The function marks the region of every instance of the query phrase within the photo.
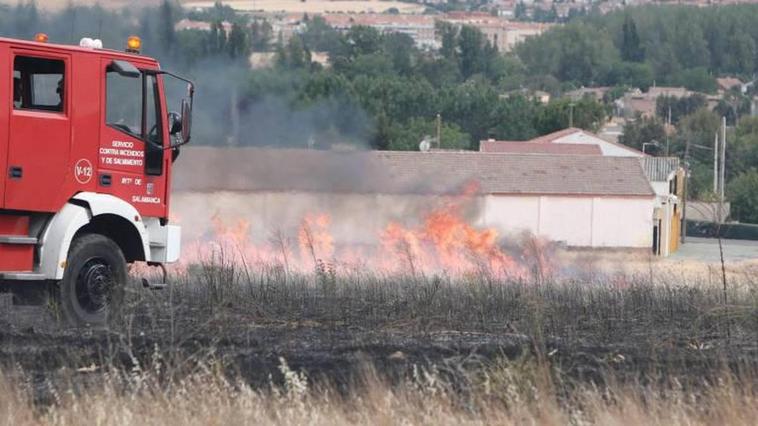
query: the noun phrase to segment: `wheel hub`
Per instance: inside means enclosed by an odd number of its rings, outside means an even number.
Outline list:
[[[113,274],[109,265],[103,259],[90,259],[81,269],[77,278],[76,295],[80,305],[84,310],[90,313],[94,313],[99,312],[107,308],[110,302],[113,285]]]

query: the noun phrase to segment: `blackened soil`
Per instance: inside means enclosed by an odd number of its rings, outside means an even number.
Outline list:
[[[417,326],[411,323],[366,328],[335,322],[304,321],[298,322],[252,318],[248,315],[228,313],[201,322],[188,312],[179,315],[172,321],[135,320],[109,330],[73,329],[57,325],[44,308],[37,308],[37,314],[26,312],[26,324],[6,321],[0,329],[0,364],[7,374],[23,374],[36,384],[39,402],[48,403],[51,397],[47,390],[52,382],[75,387],[97,380],[98,372],[113,368],[124,371],[149,370],[161,364],[163,374],[179,374],[194,371],[210,364],[221,365],[224,371],[255,386],[263,386],[283,380],[280,367],[283,358],[292,370],[305,372],[312,381],[322,381],[346,390],[368,365],[391,382],[408,378],[415,368],[434,366],[441,372],[455,378],[490,366],[494,360],[534,358],[545,360],[566,379],[603,384],[610,371],[617,380],[639,382],[674,377],[684,383],[694,383],[723,374],[725,369],[758,371],[758,353],[754,340],[717,339],[707,342],[693,342],[685,338],[647,339],[635,343],[602,345],[547,337],[538,339],[528,335],[510,332],[476,332]]]

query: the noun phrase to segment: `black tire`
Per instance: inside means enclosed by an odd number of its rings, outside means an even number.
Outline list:
[[[76,238],[70,248],[63,279],[56,288],[56,297],[63,319],[73,326],[105,326],[119,318],[127,280],[126,260],[119,246],[107,237],[97,234],[88,234]]]

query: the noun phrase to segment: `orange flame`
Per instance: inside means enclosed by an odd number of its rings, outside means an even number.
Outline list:
[[[186,265],[209,260],[218,249],[234,255],[234,261],[248,265],[256,263],[280,264],[287,270],[311,271],[320,264],[341,265],[348,268],[369,268],[382,272],[408,273],[412,275],[436,273],[462,274],[485,271],[499,275],[523,275],[526,270],[500,248],[500,240],[497,230],[490,228],[480,229],[468,223],[464,218],[463,209],[468,201],[480,191],[477,183],[473,182],[466,185],[458,196],[448,198],[446,202],[423,215],[418,226],[409,227],[398,221],[389,222],[383,229],[377,229],[377,240],[373,248],[339,243],[331,233],[331,218],[325,214],[307,214],[302,219],[295,238],[290,238],[280,231],[263,244],[254,244],[250,221],[239,219],[230,225],[217,214],[213,216],[207,238],[189,244],[183,252],[182,263]],[[547,261],[539,260],[540,271],[545,272]],[[539,250],[539,241],[535,240],[529,249]],[[299,250],[292,249],[290,242],[294,241]]]

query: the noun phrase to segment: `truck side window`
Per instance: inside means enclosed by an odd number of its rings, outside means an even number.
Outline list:
[[[156,76],[147,74],[145,78],[145,127],[147,144],[146,145],[146,173],[149,175],[160,175],[163,171],[163,130],[161,124],[161,119],[159,99],[158,84]]]
[[[142,138],[142,78],[123,77],[114,71],[108,69],[106,77],[106,123],[110,126],[127,133],[136,138]]]
[[[65,62],[60,60],[19,56],[14,59],[14,90],[13,99],[14,109],[24,109],[57,112],[63,112],[65,103]]]

